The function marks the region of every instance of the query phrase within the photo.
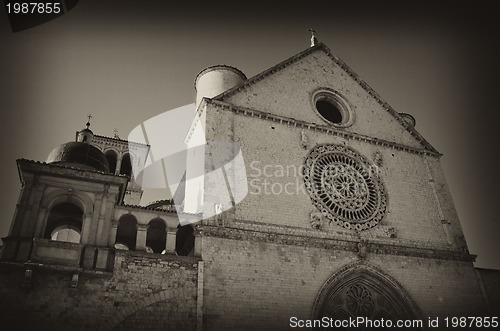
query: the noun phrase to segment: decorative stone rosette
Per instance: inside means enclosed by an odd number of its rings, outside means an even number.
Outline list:
[[[377,172],[377,167],[373,165],[364,157],[350,148],[338,145],[320,145],[312,149],[306,159],[302,173],[307,191],[316,207],[332,222],[345,228],[360,231],[375,227],[384,217],[387,209],[387,197],[384,186]]]
[[[354,285],[349,288],[346,294],[346,306],[349,311],[355,316],[367,316],[371,315],[374,309],[375,305],[373,297],[370,291],[364,286],[357,284],[359,285]]]

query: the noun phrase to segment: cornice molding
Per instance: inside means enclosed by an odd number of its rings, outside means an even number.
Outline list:
[[[134,205],[122,204],[121,204],[116,206],[118,209],[122,209],[131,211],[136,210],[146,211],[154,213],[159,213],[167,215],[177,215],[177,211],[175,209],[173,210],[167,210],[159,208],[150,207],[144,206]]]
[[[271,113],[233,105],[227,102],[211,99],[205,99],[205,103],[217,106],[222,110],[227,110],[239,115],[254,117],[272,122],[300,128],[306,130],[324,133],[348,139],[353,139],[358,141],[365,142],[378,146],[388,147],[398,150],[421,155],[427,155],[437,157],[443,156],[442,154],[434,150],[420,149],[381,139],[350,132],[335,128],[330,126],[307,122],[284,116],[271,114]]]
[[[115,138],[98,135],[95,135],[94,133],[94,139],[100,140],[101,141],[105,141],[109,143],[113,143],[117,145],[134,145],[140,147],[149,147],[150,145],[142,143],[130,141],[119,138]]]
[[[197,226],[197,233],[201,236],[212,237],[243,241],[260,242],[275,244],[299,246],[333,250],[340,250],[359,253],[359,243],[363,242],[366,248],[366,254],[381,254],[447,260],[474,262],[476,256],[466,252],[433,248],[382,243],[369,241],[365,239],[353,240],[347,240],[336,238],[324,238],[308,236],[304,236],[265,231],[267,232],[231,227],[219,227],[205,224]]]
[[[74,167],[55,164],[51,164],[44,162],[36,161],[25,159],[18,159],[17,163],[19,171],[35,172],[39,175],[42,174],[62,176],[69,178],[73,178],[87,180],[90,178],[97,180],[100,182],[112,182],[126,185],[129,180],[129,177],[125,175],[117,175],[96,170],[88,169],[82,169]]]

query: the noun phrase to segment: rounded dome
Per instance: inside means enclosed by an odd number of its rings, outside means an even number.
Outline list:
[[[49,155],[46,162],[56,164],[71,166],[84,169],[96,170],[104,172],[109,172],[109,165],[107,160],[103,153],[96,147],[87,143],[79,142],[69,142],[54,149]]]

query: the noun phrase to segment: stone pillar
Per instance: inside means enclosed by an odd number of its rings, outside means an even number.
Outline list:
[[[101,206],[101,210],[99,220],[97,235],[96,246],[106,246],[107,242],[108,242],[111,219],[114,212],[115,196],[114,194],[109,192],[109,186],[108,186],[103,196],[103,201]],[[116,237],[116,231],[115,234]]]
[[[92,217],[93,215],[91,212],[83,215],[83,224],[81,234],[81,239],[80,243],[84,244],[88,244],[89,242],[90,229],[92,221]]]
[[[139,251],[145,251],[147,235],[148,224],[137,224],[137,232],[136,243],[136,247],[135,249]]]
[[[32,187],[28,204],[29,204],[29,208],[27,209],[27,213],[23,220],[23,227],[21,231],[21,236],[26,237],[35,237],[36,233],[35,231],[37,226],[36,222],[38,221],[39,207],[41,203],[45,189],[45,185],[40,183],[41,182],[36,181]]]
[[[123,154],[124,153],[120,153],[120,155],[117,155],[117,159],[116,166],[114,173],[116,175],[118,175],[120,172],[121,165]]]
[[[96,245],[96,242],[99,230],[98,227],[101,217],[102,208],[104,203],[103,199],[105,194],[100,192],[95,194],[94,209],[90,225],[84,232],[82,228],[82,241],[80,242],[87,244]],[[87,240],[84,243],[83,239]]]
[[[194,252],[194,256],[201,257],[202,253],[202,239],[203,237],[195,231],[195,235]]]
[[[106,186],[102,194],[101,198],[99,211],[98,212],[99,216],[97,220],[97,227],[95,235],[94,245],[99,246],[103,245],[107,238],[107,231],[105,231],[106,224],[105,223],[106,209],[108,206],[107,201],[108,203],[108,194],[109,186]]]
[[[173,254],[175,253],[176,239],[177,228],[172,229],[171,228],[167,228],[166,239],[166,253]]]
[[[34,236],[34,237],[39,238],[43,238],[44,232],[43,234],[45,220],[47,216],[47,212],[48,212],[47,208],[43,207],[42,206],[39,210],[39,212],[35,227]]]
[[[32,192],[33,180],[26,180],[23,187],[17,203],[16,210],[14,216],[13,224],[11,225],[11,229],[8,236],[13,236],[18,237],[22,235],[22,231],[24,226],[24,218],[26,217],[26,213],[29,209],[29,199]]]
[[[117,228],[118,224],[116,220],[115,222],[114,219],[111,224],[111,225],[108,237],[108,247],[114,247],[115,242],[116,240]]]

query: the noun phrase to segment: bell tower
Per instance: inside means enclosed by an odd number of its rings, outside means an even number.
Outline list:
[[[17,160],[22,188],[9,235],[3,239],[2,260],[18,262],[39,263],[50,265],[65,265],[77,270],[81,265],[80,256],[84,257],[84,267],[107,269],[111,267],[110,262],[110,250],[115,240],[112,230],[115,206],[129,203],[138,204],[142,191],[132,174],[132,162],[144,162],[149,146],[122,140],[117,137],[111,138],[95,135],[90,128],[90,116],[85,128],[76,132],[75,140],[56,147],[49,155],[45,163],[22,159]],[[115,160],[111,155],[118,155]]]

